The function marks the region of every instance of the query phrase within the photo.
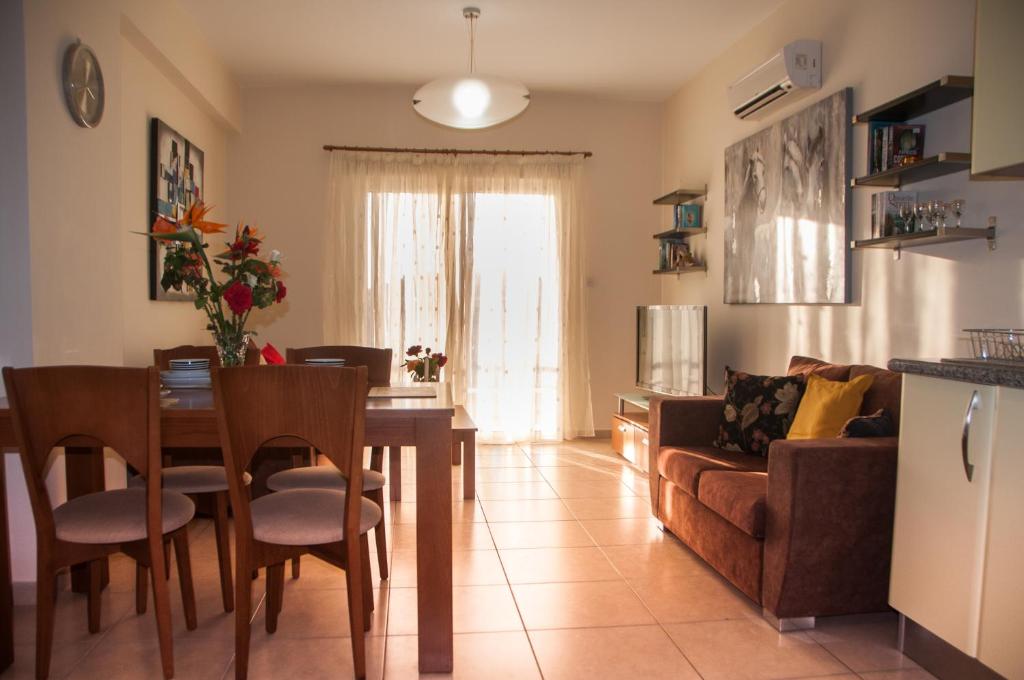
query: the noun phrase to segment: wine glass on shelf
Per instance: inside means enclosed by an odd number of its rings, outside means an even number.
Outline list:
[[[931,206],[932,224],[934,229],[938,230],[945,227],[945,223],[947,208],[945,203],[940,200],[931,201]]]
[[[956,228],[961,228],[961,219],[966,202],[964,199],[958,198],[950,202],[949,206],[956,218]]]
[[[914,232],[914,221],[915,217],[914,204],[907,202],[901,202],[899,205],[899,215],[902,221],[901,228],[895,233],[904,234]]]
[[[925,231],[925,221],[929,218],[929,214],[926,203],[922,202],[915,202],[914,207],[915,222],[914,229],[916,231]]]

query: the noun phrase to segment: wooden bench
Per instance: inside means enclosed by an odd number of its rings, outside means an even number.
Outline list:
[[[475,497],[475,443],[477,427],[463,406],[456,406],[452,422],[452,465],[463,465],[463,499],[472,501]],[[390,501],[401,501],[401,490],[402,486],[401,473],[401,447],[389,447],[389,468],[388,475],[390,487]]]

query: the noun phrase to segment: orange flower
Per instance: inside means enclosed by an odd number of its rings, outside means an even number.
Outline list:
[[[178,228],[176,224],[161,216],[159,216],[152,227],[152,233],[157,234],[168,234],[177,232]]]
[[[201,201],[196,201],[189,209],[183,217],[182,222],[189,224],[191,227],[205,234],[210,234],[223,232],[228,225],[205,220],[205,216],[213,209],[213,206],[207,206]]]

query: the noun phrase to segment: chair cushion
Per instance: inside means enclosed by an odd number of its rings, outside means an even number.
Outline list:
[[[699,485],[698,500],[707,507],[747,534],[755,538],[763,538],[765,534],[766,499],[768,476],[766,472],[748,472],[711,470],[701,475]]]
[[[763,472],[767,470],[767,458],[710,447],[688,447],[684,448],[662,447],[658,453],[658,472],[682,490],[692,496],[697,497],[700,477],[705,472],[711,470],[734,470]]]
[[[714,443],[717,447],[766,457],[771,441],[785,438],[797,410],[805,385],[805,376],[764,376],[748,374],[726,367],[726,392],[718,437]]]
[[[274,491],[282,491],[292,489],[322,489],[345,490],[347,486],[347,481],[334,465],[319,465],[293,468],[277,472],[270,476],[267,480],[267,487]],[[384,474],[368,469],[363,470],[363,491],[377,490],[383,488],[386,480]]]
[[[144,488],[127,488],[93,493],[74,498],[54,509],[53,514],[57,539],[69,542],[92,544],[115,544],[142,540],[147,537],[146,522],[146,492]],[[181,493],[164,489],[162,493],[162,530],[164,534],[174,531],[188,523],[194,515],[195,507],[192,501]]]
[[[196,493],[207,493],[224,491],[228,488],[224,466],[192,465],[187,466],[168,467],[162,469],[162,485],[165,489],[187,494]],[[146,481],[140,474],[129,479],[128,487],[143,487]],[[246,471],[243,476],[244,485],[249,485],[253,477]]]
[[[268,494],[253,501],[250,506],[254,537],[259,541],[281,545],[317,545],[337,542],[344,539],[343,513],[346,494],[342,491],[322,489],[293,489]],[[364,534],[379,523],[382,517],[381,507],[364,497],[361,501],[360,534]]]

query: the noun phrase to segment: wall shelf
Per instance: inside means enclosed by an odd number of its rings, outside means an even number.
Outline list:
[[[852,250],[876,249],[886,249],[893,250],[895,259],[899,259],[901,250],[905,248],[911,248],[970,240],[976,240],[983,239],[987,240],[989,249],[994,250],[996,246],[996,217],[990,217],[988,228],[946,227],[907,234],[902,234],[856,241],[851,241],[850,245]]]
[[[703,189],[679,189],[670,193],[653,200],[653,205],[678,205],[688,203],[703,198],[706,194],[706,187]]]
[[[707,227],[700,228],[682,228],[670,230],[653,235],[653,239],[671,241],[684,241],[688,238],[694,236],[707,233]]]
[[[706,264],[702,264],[696,265],[670,269],[655,269],[652,273],[657,275],[670,274],[681,274],[697,272],[706,272],[707,268]]]
[[[947,75],[918,89],[852,117],[852,124],[863,124],[871,121],[902,122],[927,114],[973,96],[974,82],[973,77]]]
[[[929,179],[970,169],[971,157],[970,153],[944,152],[908,165],[894,168],[870,175],[858,177],[851,180],[851,186],[855,188],[862,187],[892,187],[896,188]]]

